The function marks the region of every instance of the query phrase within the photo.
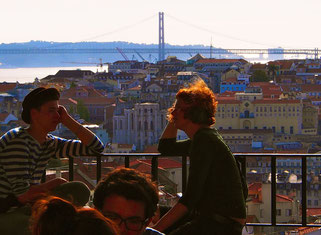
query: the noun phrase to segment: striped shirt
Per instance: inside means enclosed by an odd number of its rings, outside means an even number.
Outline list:
[[[47,141],[40,145],[24,128],[19,127],[9,131],[2,136],[0,140],[0,198],[4,198],[9,194],[19,195],[27,191],[29,187],[40,183],[41,178],[49,160],[52,158],[60,158],[81,156],[92,155],[103,151],[103,145],[96,135],[89,145],[82,144],[80,140],[69,139],[65,139],[49,134],[47,136]]]

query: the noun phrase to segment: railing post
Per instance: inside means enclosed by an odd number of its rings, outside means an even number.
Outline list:
[[[73,165],[74,167],[74,161],[73,157],[69,157],[69,181],[73,181],[74,179],[74,170]]]
[[[307,158],[303,156],[301,157],[302,165],[302,186],[301,190],[302,206],[302,226],[306,226],[307,222],[306,212],[307,206]]]
[[[272,226],[275,226],[276,224],[276,158],[278,157],[274,156],[271,156],[271,218]]]
[[[125,156],[125,168],[129,168],[130,166],[130,160],[128,156]]]
[[[158,183],[158,158],[157,156],[153,156],[152,159],[152,167],[151,172],[152,176],[152,180]]]
[[[186,189],[187,181],[187,156],[182,156],[182,193],[184,193]]]
[[[99,182],[101,178],[101,174],[102,170],[101,171],[102,165],[101,160],[101,156],[97,156],[96,159],[96,163],[97,161],[96,166],[96,175],[97,185],[98,183]]]

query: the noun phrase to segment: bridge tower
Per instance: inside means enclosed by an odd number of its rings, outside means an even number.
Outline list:
[[[165,59],[165,51],[164,34],[164,12],[159,12],[159,56],[158,60],[160,61]]]

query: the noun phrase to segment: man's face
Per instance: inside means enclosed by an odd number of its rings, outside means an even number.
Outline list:
[[[105,199],[103,204],[102,213],[108,218],[112,219],[119,227],[121,235],[142,235],[150,221],[150,219],[146,220],[145,215],[145,206],[143,202],[133,200],[129,200],[124,197],[119,195],[113,194]]]
[[[188,105],[184,103],[185,102],[180,99],[177,99],[175,105],[174,104],[174,109],[171,114],[172,114],[173,118],[173,121],[176,128],[179,129],[184,130],[188,125],[191,121],[188,119],[187,119],[184,117],[186,108],[188,108]]]
[[[49,101],[40,106],[40,109],[32,109],[31,112],[32,123],[37,126],[45,132],[50,132],[55,130],[59,122],[60,115],[59,114],[58,109],[59,111],[59,106],[58,101],[54,100],[55,101]]]

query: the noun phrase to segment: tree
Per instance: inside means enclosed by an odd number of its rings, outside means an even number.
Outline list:
[[[270,79],[266,74],[265,72],[261,70],[257,70],[257,72],[256,70],[250,78],[250,81],[253,82],[269,82],[270,80]]]
[[[275,74],[276,76],[278,69],[279,71],[279,66],[278,66],[274,64],[269,64],[268,67],[269,74],[273,73],[272,74],[272,80],[275,82],[273,83],[277,82],[275,80]]]
[[[70,88],[74,88],[78,86],[77,85],[74,81],[70,84]]]
[[[83,100],[78,100],[77,103],[77,113],[79,114],[80,118],[84,119],[85,121],[89,121],[90,115],[88,108],[85,106]]]

